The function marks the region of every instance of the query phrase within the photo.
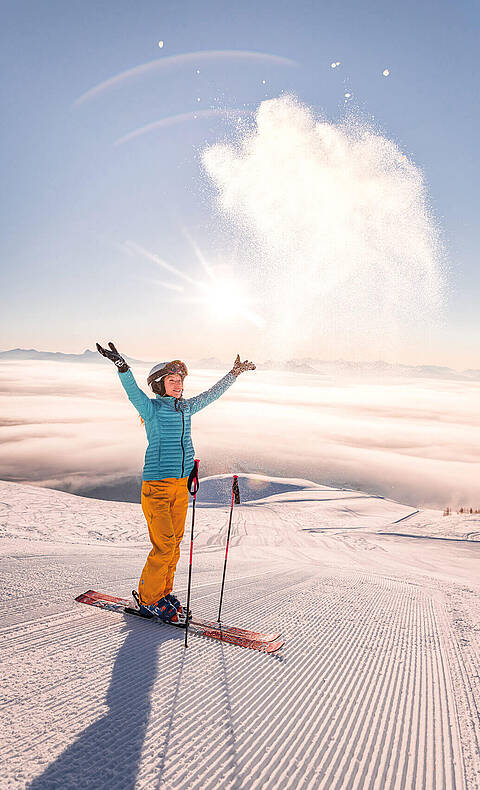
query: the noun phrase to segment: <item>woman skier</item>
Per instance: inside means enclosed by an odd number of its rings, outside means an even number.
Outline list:
[[[152,400],[139,388],[130,368],[113,343],[109,342],[109,350],[96,343],[99,353],[113,362],[117,367],[120,379],[128,397],[144,422],[148,441],[142,478],[141,503],[148,527],[152,548],[147,558],[138,586],[139,605],[143,613],[157,616],[166,622],[176,622],[184,615],[179,599],[172,593],[174,575],[180,552],[180,546],[183,536],[188,504],[187,482],[194,463],[194,450],[191,438],[191,416],[221,396],[242,372],[255,369],[255,365],[247,360],[242,363],[238,354],[231,371],[208,390],[192,398],[183,399],[183,383],[188,372],[186,365],[179,360],[157,363],[148,374],[147,382],[156,396]]]

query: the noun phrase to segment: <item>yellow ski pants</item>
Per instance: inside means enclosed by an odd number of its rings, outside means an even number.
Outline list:
[[[180,554],[180,546],[183,536],[188,504],[187,478],[168,478],[158,481],[142,481],[141,501],[142,509],[147,522],[152,548],[148,556],[140,578],[138,590],[141,601],[148,605],[154,603],[172,591],[174,574]]]

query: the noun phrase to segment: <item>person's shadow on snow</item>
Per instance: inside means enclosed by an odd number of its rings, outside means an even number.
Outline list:
[[[28,790],[52,790],[57,787],[66,790],[95,790],[121,787],[127,790],[135,787],[142,749],[150,714],[150,695],[156,676],[162,642],[173,637],[168,633],[163,637],[159,628],[143,628],[140,636],[137,622],[131,622],[126,615],[127,636],[116,657],[106,701],[109,706],[109,712],[81,733],[75,742],[70,746],[38,777],[28,785]]]

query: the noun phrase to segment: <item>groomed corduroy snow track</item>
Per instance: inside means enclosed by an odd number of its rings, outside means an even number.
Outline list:
[[[146,546],[139,546],[143,518],[129,505],[111,503],[111,537],[128,514],[130,541],[79,543],[68,527],[76,512],[90,511],[92,529],[107,530],[104,502],[95,519],[95,502],[43,490],[43,529],[50,527],[54,543],[28,529],[29,513],[35,513],[35,488],[0,483],[4,531],[1,644],[3,702],[2,713],[2,787],[39,789],[169,788],[276,788],[476,788],[480,785],[479,726],[479,588],[475,570],[480,558],[480,546],[470,539],[427,540],[426,512],[413,516],[411,522],[423,518],[423,540],[395,535],[393,524],[414,509],[358,493],[312,486],[239,506],[236,513],[223,612],[229,624],[265,631],[281,630],[285,645],[278,653],[268,655],[192,636],[188,650],[183,649],[183,632],[74,603],[73,596],[91,587],[127,596],[141,568]],[[226,508],[199,506],[192,606],[198,614],[213,618],[217,604]],[[185,591],[186,557],[182,558],[176,591]]]

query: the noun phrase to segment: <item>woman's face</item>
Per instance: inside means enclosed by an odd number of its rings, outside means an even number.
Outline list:
[[[178,374],[168,374],[164,379],[164,383],[166,395],[178,398],[181,396],[183,389],[183,381],[182,377]]]

